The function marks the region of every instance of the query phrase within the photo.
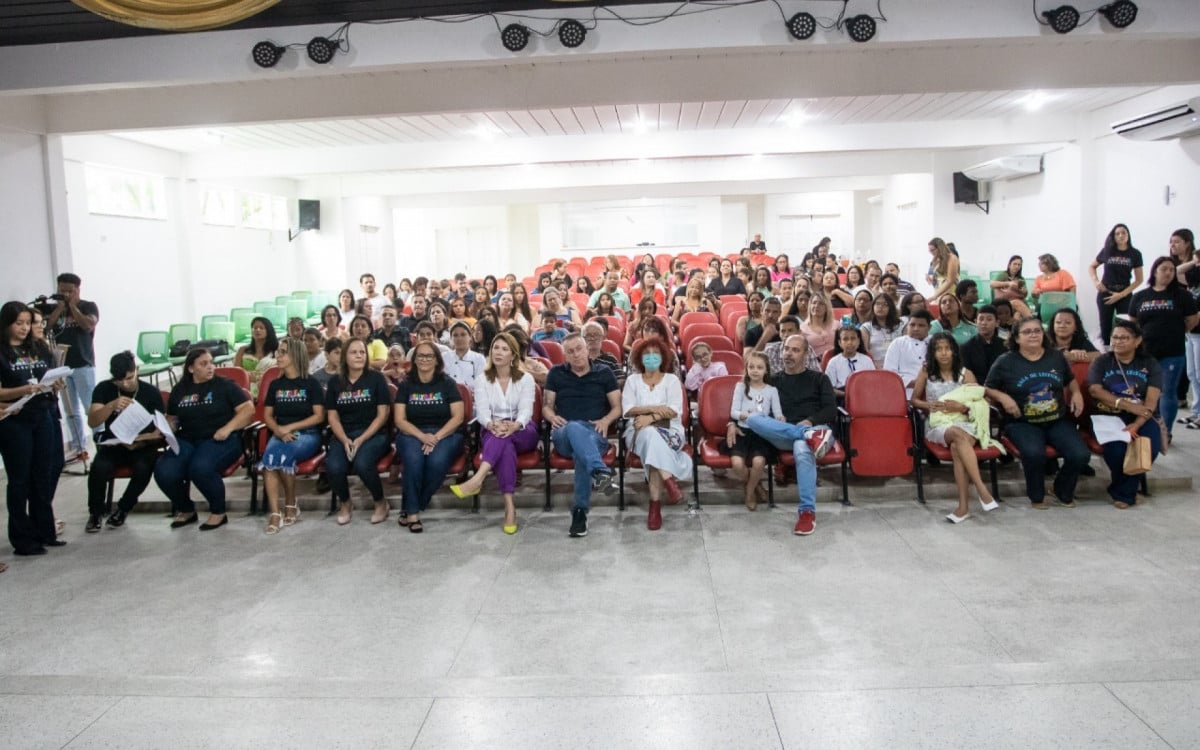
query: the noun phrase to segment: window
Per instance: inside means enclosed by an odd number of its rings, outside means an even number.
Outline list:
[[[228,188],[206,187],[203,192],[201,214],[203,223],[212,225],[283,231],[288,229],[287,201],[283,197],[259,193],[243,192]]]
[[[160,176],[128,171],[85,163],[84,169],[89,213],[106,215],[165,220],[166,215],[164,178]]]

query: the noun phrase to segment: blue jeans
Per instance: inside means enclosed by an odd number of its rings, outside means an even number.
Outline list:
[[[157,485],[170,500],[175,513],[195,513],[195,505],[188,490],[189,482],[197,488],[208,503],[210,513],[223,515],[226,511],[225,485],[222,474],[238,457],[242,449],[242,437],[239,431],[221,442],[211,439],[196,441],[179,438],[179,455],[167,450],[156,463],[154,474]]]
[[[1128,444],[1123,442],[1115,441],[1102,445],[1104,460],[1110,470],[1112,481],[1107,490],[1112,499],[1135,505],[1140,476],[1127,476],[1122,470]],[[1138,434],[1150,440],[1152,461],[1157,458],[1161,447],[1161,429],[1156,420],[1151,420],[1138,429]]]
[[[422,442],[412,435],[402,434],[397,437],[396,448],[402,463],[402,482],[403,490],[402,511],[406,514],[415,514],[426,510],[433,495],[442,484],[449,467],[462,452],[463,438],[461,433],[455,432],[439,441],[429,455],[424,455]],[[429,433],[437,431],[430,429]]]
[[[289,474],[294,474],[297,464],[310,458],[316,454],[320,448],[322,439],[321,433],[316,428],[295,432],[295,441],[285,442],[274,436],[270,438],[258,466],[259,470],[266,471],[278,470]]]
[[[1047,444],[1053,446],[1063,459],[1063,467],[1055,474],[1054,491],[1060,500],[1067,502],[1073,500],[1078,478],[1082,469],[1090,461],[1090,453],[1074,425],[1069,419],[1064,418],[1048,424],[1008,423],[1004,428],[1005,433],[1017,447],[1025,477],[1027,495],[1032,503],[1041,503],[1045,497],[1045,449]]]
[[[346,453],[343,444],[335,438],[331,439],[327,454],[325,467],[335,498],[340,502],[348,502],[350,498],[348,476],[351,468],[367,488],[375,502],[382,502],[384,494],[377,464],[387,452],[389,444],[385,430],[380,430],[357,448],[352,464]],[[345,433],[352,440],[357,438],[364,430]]]
[[[1184,373],[1186,362],[1185,356],[1162,358],[1158,359],[1163,375],[1163,385],[1159,403],[1159,410],[1167,427],[1168,435],[1171,435],[1178,414],[1179,406],[1178,388],[1180,380]]]
[[[609,447],[607,438],[599,433],[589,421],[571,421],[562,427],[552,430],[551,439],[555,451],[565,457],[575,459],[573,509],[590,509],[591,485],[591,476],[594,471],[601,471],[611,474],[611,470],[605,464],[602,459]]]
[[[769,442],[779,450],[792,450],[795,463],[799,501],[798,512],[815,511],[817,473],[816,460],[811,450],[805,441],[811,431],[830,428],[823,425],[795,425],[756,413],[748,418],[747,425],[753,432]]]
[[[1200,417],[1200,333],[1188,333],[1185,338],[1186,348],[1186,371],[1191,384],[1191,412],[1194,417]]]
[[[82,451],[86,448],[88,431],[86,425],[86,414],[90,406],[92,395],[95,388],[95,368],[91,366],[74,368],[66,380],[66,390],[73,414],[67,418],[70,435],[69,445],[72,450]]]

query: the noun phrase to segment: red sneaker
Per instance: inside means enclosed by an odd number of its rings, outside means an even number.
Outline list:
[[[668,501],[671,505],[677,505],[683,498],[683,493],[674,477],[669,477],[663,482],[667,493]]]
[[[647,528],[652,531],[660,530],[662,524],[661,507],[661,502],[650,501],[649,506],[649,511],[647,519]]]
[[[826,455],[832,446],[834,441],[833,433],[827,429],[820,429],[811,431],[805,441],[817,460],[821,459]]]
[[[812,534],[815,528],[815,512],[810,510],[806,510],[801,512],[794,528],[794,534],[803,536]]]

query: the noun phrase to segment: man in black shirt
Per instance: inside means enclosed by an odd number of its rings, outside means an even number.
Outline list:
[[[992,365],[1006,350],[1005,343],[998,334],[998,311],[993,305],[983,305],[977,310],[976,326],[978,332],[961,346],[960,351],[963,364],[975,376],[977,383],[985,382]]]
[[[779,340],[779,323],[782,312],[781,300],[773,296],[763,303],[763,320],[762,325],[747,330],[744,337],[744,344],[743,357],[747,358],[752,351],[763,351],[766,345]]]
[[[370,340],[381,340],[389,349],[393,345],[399,345],[406,354],[411,345],[410,333],[408,329],[397,324],[397,312],[395,306],[388,304],[381,309],[381,325],[370,336]]]
[[[815,528],[815,507],[817,474],[816,461],[824,456],[834,443],[833,432],[827,427],[836,417],[835,394],[830,380],[822,372],[806,369],[808,346],[803,335],[793,335],[784,342],[784,372],[773,377],[773,384],[778,390],[785,421],[759,414],[753,415],[746,422],[750,429],[779,449],[792,451],[795,461],[799,499],[798,519],[793,531],[797,535],[809,535]]]
[[[399,322],[399,326],[411,332],[415,331],[417,324],[427,319],[427,296],[423,293],[414,292],[410,299],[410,303],[412,310],[412,314],[401,318]]]
[[[621,414],[621,393],[609,368],[589,361],[587,344],[579,333],[571,333],[562,341],[565,363],[551,368],[544,388],[542,417],[550,423],[553,446],[558,453],[575,461],[572,518],[569,534],[573,538],[587,535],[587,516],[592,491],[610,486],[612,472],[602,460],[609,447],[606,435],[609,427]]]
[[[751,251],[756,252],[765,253],[767,248],[765,243],[762,239],[761,234],[755,234],[754,239],[749,245],[748,247]]]
[[[57,278],[59,303],[46,319],[47,328],[53,332],[56,345],[67,347],[64,365],[73,369],[67,383],[68,426],[70,432],[68,462],[87,450],[87,436],[84,417],[95,387],[94,336],[99,314],[97,305],[93,302],[80,299],[81,278],[73,273],[62,273]]]

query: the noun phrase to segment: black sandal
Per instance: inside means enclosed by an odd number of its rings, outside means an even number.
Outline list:
[[[418,520],[411,523],[407,525],[410,533],[423,533],[423,526],[422,522]]]
[[[407,514],[402,512],[399,516],[398,520],[398,524],[403,527],[407,527],[410,525],[407,519]]]

